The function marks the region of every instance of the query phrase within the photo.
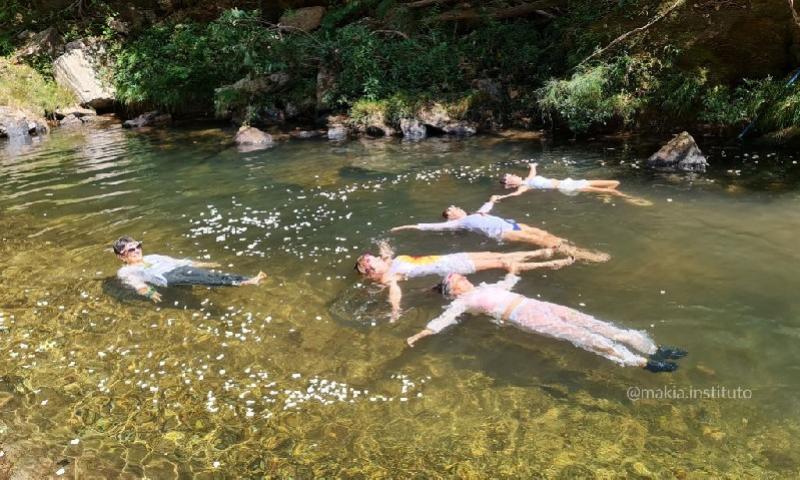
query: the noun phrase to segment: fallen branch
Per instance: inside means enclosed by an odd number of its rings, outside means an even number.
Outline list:
[[[552,19],[556,16],[544,10],[544,8],[555,6],[558,2],[547,1],[521,5],[504,9],[483,12],[474,10],[453,11],[444,13],[438,16],[437,20],[444,22],[457,21],[472,21],[484,18],[490,18],[495,20],[499,20],[526,16],[534,14]]]
[[[644,31],[648,29],[660,21],[675,9],[684,4],[687,0],[677,0],[674,4],[651,20],[650,22],[643,26],[630,31],[618,37],[601,49],[593,53],[577,64],[574,69],[579,67],[591,60],[601,55],[618,44],[622,42],[631,36]],[[790,4],[794,0],[789,0]]]
[[[792,16],[794,21],[799,28],[800,28],[800,15],[795,9],[794,4],[794,0],[788,0],[790,11],[791,9]]]
[[[429,6],[446,4],[451,3],[455,3],[462,0],[419,0],[408,3],[403,4],[405,7],[413,9],[420,8],[424,8]]]

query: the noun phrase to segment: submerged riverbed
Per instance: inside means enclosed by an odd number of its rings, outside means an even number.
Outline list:
[[[20,475],[86,478],[333,478],[796,478],[800,473],[799,349],[800,305],[796,299],[800,221],[800,168],[792,156],[725,151],[726,165],[701,176],[655,174],[642,167],[642,155],[623,145],[554,146],[537,141],[431,139],[419,144],[367,139],[339,145],[314,140],[282,144],[271,150],[242,153],[226,144],[228,135],[211,128],[134,133],[111,127],[57,132],[34,146],[4,146],[0,159],[0,467]],[[406,283],[402,320],[389,325],[385,293],[360,283],[351,268],[356,257],[387,237],[398,252],[413,254],[519,249],[466,234],[386,233],[393,225],[438,219],[443,208],[454,203],[473,210],[499,189],[498,174],[521,169],[525,158],[537,158],[543,176],[621,179],[623,190],[654,202],[645,208],[595,197],[533,192],[497,205],[497,212],[613,255],[608,264],[581,265],[523,276],[518,292],[567,305],[628,327],[646,330],[660,343],[680,346],[691,352],[676,373],[655,375],[639,369],[624,369],[569,344],[521,333],[475,316],[409,350],[403,341],[440,312],[446,301],[428,291],[435,278]],[[124,233],[144,241],[145,252],[221,262],[230,271],[271,275],[261,287],[232,289],[168,288],[159,307],[135,297],[114,279],[119,264],[108,246]],[[722,388],[739,391],[739,398],[631,398],[639,395],[708,396]],[[496,281],[502,272],[475,274],[479,281]],[[711,164],[723,162],[717,150]]]

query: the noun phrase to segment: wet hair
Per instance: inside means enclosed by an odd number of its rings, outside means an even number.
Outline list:
[[[125,249],[129,244],[138,242],[130,236],[123,236],[118,239],[112,244],[112,248],[115,254],[119,255],[122,254]]]
[[[443,218],[448,219],[448,215],[447,213],[449,209],[449,206],[447,209],[443,210],[442,215]]]
[[[371,254],[367,252],[368,253],[364,253],[358,257],[354,265],[354,270],[358,272],[360,274],[365,276],[366,272],[360,268],[362,260],[368,255],[372,255]]]

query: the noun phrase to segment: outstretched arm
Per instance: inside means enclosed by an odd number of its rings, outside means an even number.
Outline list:
[[[397,281],[393,279],[389,284],[389,302],[392,309],[390,321],[393,323],[399,318],[402,295],[402,291]]]
[[[416,342],[421,339],[428,336],[433,335],[437,333],[432,330],[425,328],[416,334],[410,337],[408,337],[406,341],[409,347],[413,347]]]
[[[438,333],[449,326],[456,324],[459,316],[467,310],[466,306],[461,300],[455,300],[442,314],[429,322],[423,330],[412,336],[407,338],[407,343],[411,348],[420,339]]]
[[[531,189],[524,185],[519,187],[513,192],[509,194],[503,195],[493,195],[490,199],[490,201],[495,203],[507,198],[518,196]]]
[[[452,221],[433,223],[421,223],[413,225],[407,225],[393,228],[391,231],[393,232],[413,229],[425,231],[436,231],[457,230],[460,225],[460,220],[450,220]]]
[[[537,174],[537,169],[538,163],[531,163],[529,167],[530,168],[529,173],[527,179],[530,179],[534,178]]]

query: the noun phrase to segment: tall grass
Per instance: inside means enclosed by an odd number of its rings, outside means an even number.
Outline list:
[[[58,108],[76,104],[76,99],[72,92],[58,85],[54,81],[47,79],[27,65],[14,64],[7,58],[0,57],[0,105],[23,108],[42,116],[50,115]]]

